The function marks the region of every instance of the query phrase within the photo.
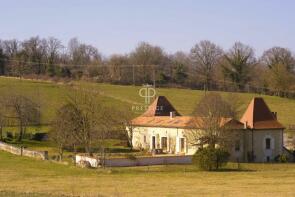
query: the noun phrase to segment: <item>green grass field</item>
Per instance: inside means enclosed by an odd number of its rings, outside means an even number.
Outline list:
[[[80,87],[99,92],[98,102],[102,102],[108,105],[111,105],[115,108],[121,108],[125,107],[133,112],[135,117],[144,111],[132,110],[132,107],[144,104],[144,98],[140,97],[138,93],[141,86],[128,86],[104,84],[85,82],[71,82],[71,85],[57,84],[45,82],[26,80],[22,80],[10,78],[0,78],[0,90],[4,93],[8,91],[19,91],[24,94],[28,94],[40,103],[42,114],[41,118],[43,123],[49,123],[54,118],[57,107],[58,108],[65,102],[73,90],[73,87]],[[237,99],[240,104],[240,117],[248,105],[248,104],[254,96],[260,96],[264,98],[272,111],[278,111],[278,119],[286,126],[291,124],[295,124],[294,114],[295,108],[295,100],[271,96],[260,95],[248,93],[229,93],[221,92],[222,95],[226,96],[230,94],[234,95],[233,99]],[[180,113],[184,115],[189,115],[193,111],[194,107],[204,94],[204,91],[186,89],[166,88],[156,88],[157,94],[166,96]],[[37,130],[47,130],[46,125],[45,127],[37,128]],[[36,131],[36,128],[31,128],[30,130]],[[17,130],[14,128],[10,128],[10,130]]]
[[[95,169],[81,169],[74,166],[69,166],[17,156],[0,151],[0,196],[59,196],[63,195],[68,196],[294,196],[295,172],[295,164],[241,164],[241,170],[237,171],[237,164],[229,164],[223,171],[215,172],[207,172],[199,171],[196,167],[189,165],[180,165],[140,167],[112,168],[93,170]]]
[[[141,87],[139,86],[128,86],[104,84],[76,81],[69,84],[56,83],[40,81],[27,80],[23,80],[12,78],[8,78],[0,77],[0,89],[3,94],[10,92],[18,92],[31,97],[40,104],[42,113],[41,118],[42,126],[36,127],[27,127],[27,133],[46,132],[51,128],[47,125],[54,117],[57,109],[62,106],[73,92],[80,88],[98,92],[97,97],[97,101],[114,107],[116,109],[121,109],[130,110],[134,117],[139,115],[145,111],[143,110],[134,110],[134,107],[139,106],[144,106],[144,98],[140,97],[138,93]],[[295,100],[288,99],[272,96],[258,95],[246,93],[231,93],[219,92],[224,96],[234,95],[232,98],[237,99],[240,104],[240,116],[241,116],[248,104],[254,96],[263,96],[271,109],[278,112],[278,118],[286,127],[290,124],[295,124],[294,116],[293,115],[295,107]],[[205,93],[203,91],[186,89],[164,88],[156,88],[157,94],[166,96],[180,113],[184,115],[189,115],[193,112],[194,107]],[[18,127],[6,127],[3,132],[18,132]],[[56,153],[53,146],[43,146],[43,142],[41,148],[42,149],[48,149],[50,153]],[[25,145],[29,148],[35,150],[41,147],[38,145],[30,143]]]
[[[295,164],[241,164],[241,169],[237,171],[237,164],[228,164],[224,170],[219,172],[203,172],[190,165],[179,165],[123,168],[91,169],[81,169],[74,166],[53,163],[49,161],[41,161],[13,155],[0,151],[0,196],[66,196],[197,196],[295,196],[293,188],[295,183]],[[54,118],[56,110],[65,103],[67,98],[76,88],[80,87],[99,92],[98,101],[117,108],[127,108],[133,112],[134,116],[140,115],[141,111],[134,111],[132,107],[143,105],[144,99],[137,94],[141,87],[135,86],[125,86],[84,82],[73,82],[69,85],[45,82],[4,78],[0,78],[0,89],[3,94],[10,91],[19,92],[27,94],[40,102],[42,114],[42,124],[48,123]],[[295,123],[293,116],[295,105],[295,100],[259,95],[240,93],[234,93],[241,104],[241,114],[254,96],[263,96],[272,110],[278,112],[279,120],[286,125]],[[195,105],[204,95],[203,91],[185,89],[163,88],[157,88],[157,95],[165,95],[182,115],[190,115]],[[50,155],[55,154],[57,150],[51,142],[41,142],[25,140],[20,144],[34,150],[49,150]],[[40,127],[30,127],[27,132],[47,132],[49,127],[45,125]],[[8,127],[5,131],[17,131],[16,127]],[[231,93],[220,93],[225,96]],[[66,156],[71,153],[66,152]]]

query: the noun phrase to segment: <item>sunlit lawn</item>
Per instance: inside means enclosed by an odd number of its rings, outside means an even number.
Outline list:
[[[16,196],[28,194],[28,196],[51,196],[48,194],[59,196],[62,194],[69,195],[94,196],[201,196],[294,196],[295,172],[295,164],[241,164],[241,169],[237,171],[237,164],[229,164],[223,171],[217,172],[205,172],[199,171],[196,167],[189,165],[156,166],[144,167],[114,168],[101,169],[97,170],[93,169],[82,169],[72,166],[52,163],[48,161],[41,161],[12,155],[8,153],[0,152],[0,191],[0,196],[14,195]]]

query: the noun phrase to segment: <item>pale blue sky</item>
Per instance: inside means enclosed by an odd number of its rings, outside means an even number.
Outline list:
[[[37,35],[44,37],[54,36],[62,40],[65,45],[71,37],[78,37],[81,41],[95,45],[105,56],[114,53],[126,53],[132,51],[140,41],[146,41],[163,47],[168,53],[180,50],[188,52],[195,43],[203,39],[208,39],[227,49],[236,41],[240,41],[250,45],[255,48],[258,55],[262,53],[264,49],[277,45],[289,48],[295,51],[295,1],[289,0],[192,0],[105,0],[98,1],[90,0],[18,0],[0,0],[0,39],[7,39],[16,38],[22,40]]]

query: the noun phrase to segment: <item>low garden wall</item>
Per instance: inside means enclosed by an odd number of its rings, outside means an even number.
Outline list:
[[[76,156],[75,160],[76,164],[80,164],[84,162],[88,162],[89,163],[91,167],[96,168],[99,166],[99,160],[95,158],[84,156],[80,155],[76,155]]]
[[[0,150],[1,150],[17,155],[31,157],[40,159],[45,160],[49,159],[48,158],[48,152],[46,151],[36,151],[28,150],[22,147],[21,148],[10,145],[3,142],[0,142]]]
[[[142,166],[157,165],[178,164],[191,164],[192,162],[192,156],[156,156],[152,157],[138,157],[133,159],[123,158],[114,158],[106,159],[105,162],[105,166],[110,167],[121,167]],[[76,163],[79,164],[82,162],[89,162],[89,165],[94,168],[98,167],[100,163],[99,159],[94,158],[85,156],[77,155],[76,156]]]

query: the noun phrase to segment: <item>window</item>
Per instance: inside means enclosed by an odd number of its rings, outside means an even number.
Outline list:
[[[161,140],[161,147],[163,151],[166,151],[167,149],[167,137],[162,137]]]
[[[267,138],[265,139],[266,149],[271,149],[271,139],[270,138]]]
[[[237,140],[235,142],[235,151],[240,151],[240,142],[241,141]]]

